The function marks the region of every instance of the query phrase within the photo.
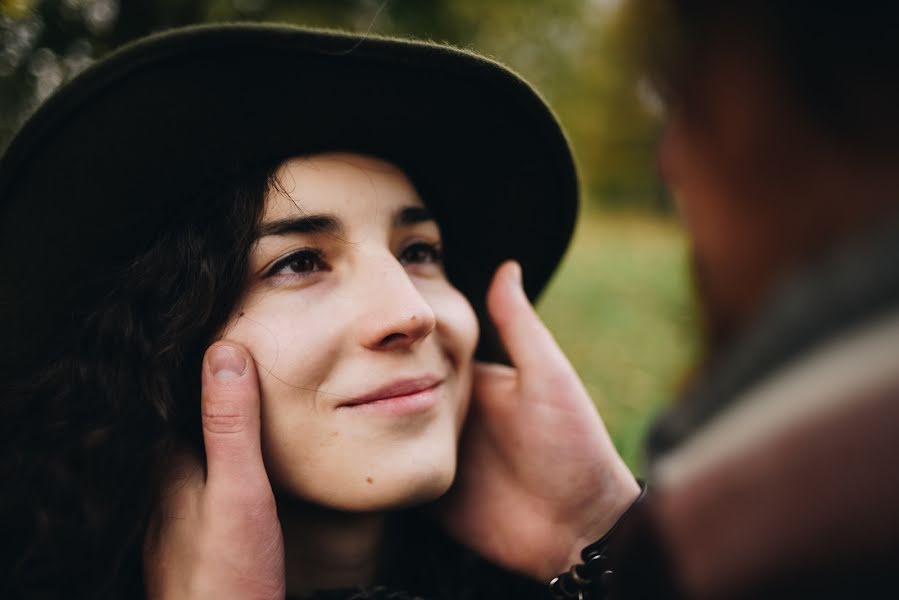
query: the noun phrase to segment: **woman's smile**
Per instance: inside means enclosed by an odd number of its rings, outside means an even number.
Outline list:
[[[423,412],[435,406],[439,400],[440,387],[443,382],[443,378],[436,375],[423,375],[423,376],[399,379],[384,385],[366,394],[360,395],[339,404],[337,409],[350,409],[367,413],[385,414],[397,416]]]

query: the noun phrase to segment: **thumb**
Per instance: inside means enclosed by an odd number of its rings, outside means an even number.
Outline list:
[[[541,321],[526,295],[522,286],[522,273],[520,265],[514,261],[507,261],[498,268],[488,289],[487,298],[488,312],[497,329],[500,338],[514,366],[526,373],[541,372],[548,369],[567,367],[567,360],[549,331]]]
[[[205,357],[202,378],[202,423],[207,462],[207,484],[229,486],[233,484],[242,487],[266,477],[262,457],[260,437],[260,401],[258,381],[255,365],[247,350],[234,342],[219,342],[209,347]]]

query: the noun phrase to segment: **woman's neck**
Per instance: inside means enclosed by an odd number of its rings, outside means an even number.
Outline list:
[[[284,537],[285,553],[286,585],[288,595],[301,595],[317,590],[341,588],[372,584],[378,564],[385,521],[385,513],[349,513],[332,510],[296,500],[278,498],[278,512]]]

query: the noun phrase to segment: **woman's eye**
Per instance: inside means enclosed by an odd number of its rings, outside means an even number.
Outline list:
[[[404,248],[399,255],[399,259],[402,264],[438,264],[442,262],[442,252],[440,247],[435,244],[424,242],[415,242]]]
[[[306,275],[327,269],[328,266],[320,251],[313,249],[301,249],[290,254],[274,263],[266,274],[266,278],[277,275],[289,275],[293,274]]]

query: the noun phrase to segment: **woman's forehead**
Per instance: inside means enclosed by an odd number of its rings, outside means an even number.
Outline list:
[[[398,167],[380,158],[352,153],[324,153],[288,159],[277,168],[274,188],[267,195],[263,222],[303,214],[332,214],[338,217],[370,216],[374,213],[394,214],[397,210],[412,206],[423,206],[421,199],[407,175]]]

